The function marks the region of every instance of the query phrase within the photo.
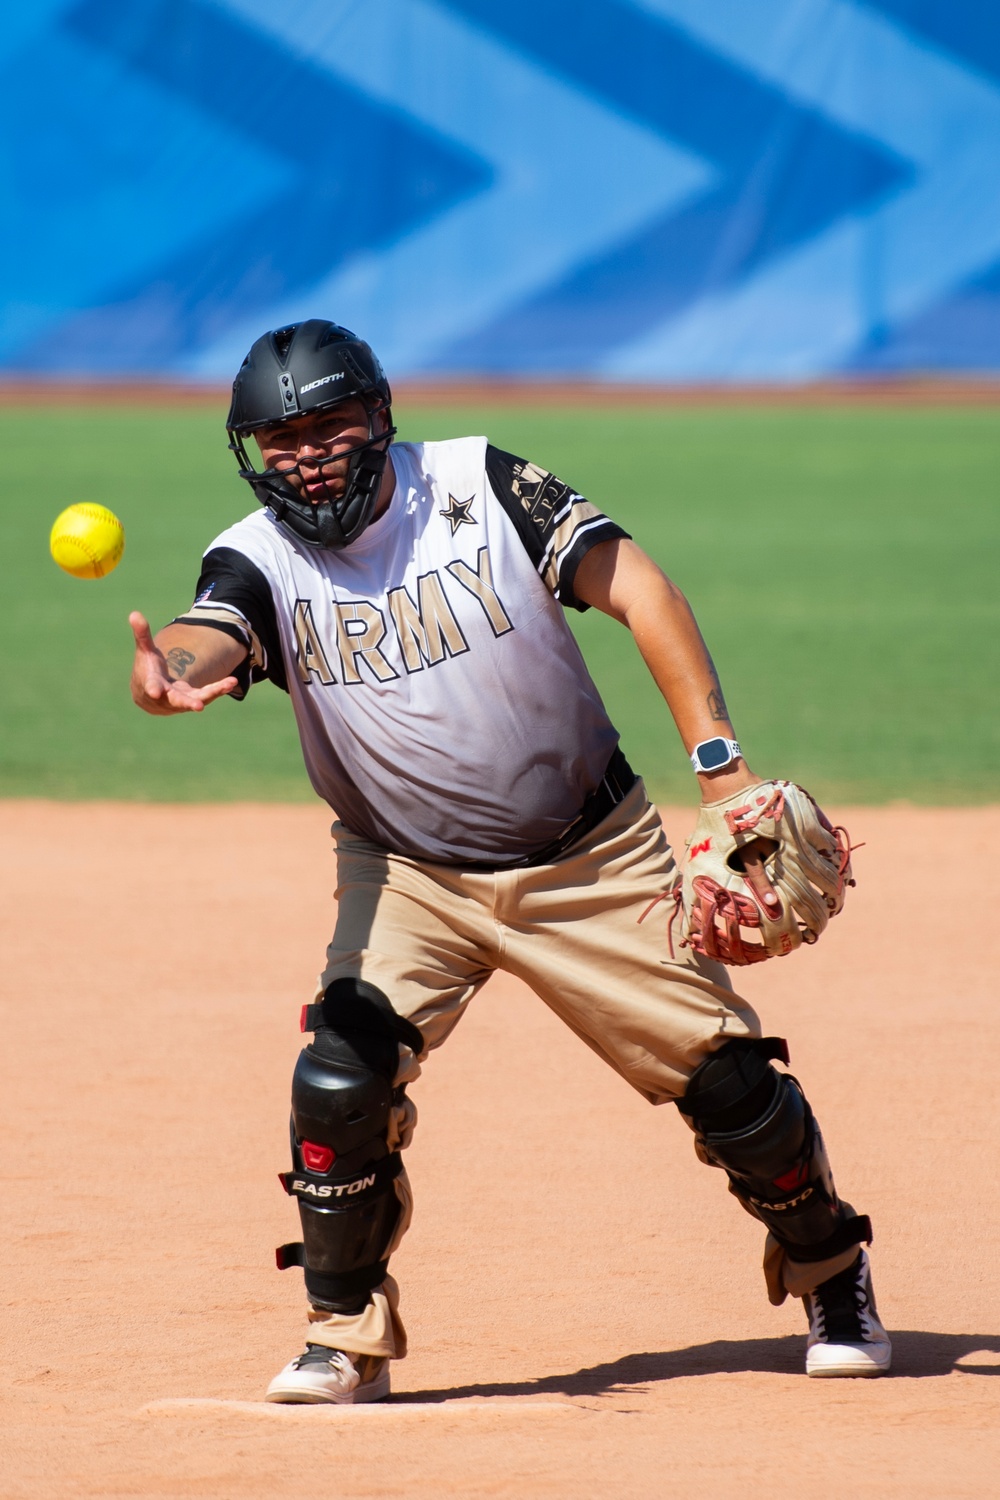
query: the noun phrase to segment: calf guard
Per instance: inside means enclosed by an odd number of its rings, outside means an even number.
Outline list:
[[[320,1004],[304,1007],[302,1029],[315,1031],[314,1041],[300,1053],[292,1080],[291,1138],[293,1170],[279,1175],[285,1190],[298,1201],[303,1241],[278,1248],[278,1268],[301,1264],[310,1303],[330,1312],[348,1313],[360,1310],[387,1274],[388,1252],[402,1209],[393,1185],[403,1166],[399,1151],[389,1151],[387,1134],[392,1107],[401,1103],[402,1089],[393,1089],[401,1041],[420,1054],[424,1041],[417,1027],[396,1014],[383,992],[362,980],[340,979],[329,985]]]
[[[772,1068],[770,1058],[788,1059],[785,1043],[776,1037],[759,1040],[734,1039],[707,1058],[693,1074],[677,1107],[693,1124],[703,1159],[726,1170],[732,1190],[747,1210],[764,1223],[791,1260],[808,1263],[825,1261],[872,1237],[869,1218],[850,1215],[838,1200],[820,1130],[797,1080]]]

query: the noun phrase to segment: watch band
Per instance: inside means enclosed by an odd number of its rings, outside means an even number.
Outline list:
[[[741,747],[737,741],[723,736],[718,736],[701,742],[695,747],[690,757],[693,769],[697,773],[708,773],[722,769],[742,755]]]

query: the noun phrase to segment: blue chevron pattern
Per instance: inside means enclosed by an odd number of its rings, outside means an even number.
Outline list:
[[[545,0],[225,0],[37,0],[13,14],[0,42],[5,182],[0,367],[25,372],[228,376],[258,331],[300,315],[330,315],[364,333],[396,376],[469,372],[656,380],[794,380],[844,372],[1000,370],[1000,10],[946,0]]]
[[[634,239],[581,266],[567,280],[443,353],[438,363],[513,371],[523,366],[537,328],[543,330],[536,369],[552,364],[571,370],[711,292],[747,277],[758,266],[907,180],[911,165],[852,132],[835,129],[819,112],[802,108],[787,96],[702,46],[687,32],[613,0],[599,7],[579,6],[575,0],[452,0],[453,5],[537,56],[539,35],[549,40],[548,63],[617,110],[639,117],[650,129],[683,142],[718,168],[717,184],[686,207],[644,227]],[[780,183],[799,178],[795,194],[782,193]]]

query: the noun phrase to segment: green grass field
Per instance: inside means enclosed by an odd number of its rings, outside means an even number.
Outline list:
[[[773,408],[598,410],[403,407],[396,411],[402,437],[430,438],[487,431],[494,442],[549,466],[621,521],[688,593],[714,654],[739,734],[755,770],[799,779],[824,800],[948,802],[1000,801],[1000,733],[997,710],[1000,412],[984,409]],[[225,446],[221,410],[66,407],[0,410],[4,483],[0,530],[5,563],[0,794],[68,798],[297,800],[310,797],[286,696],[263,683],[243,706],[225,700],[202,716],[154,721],[130,703],[128,609],[140,607],[157,627],[189,603],[202,549],[218,531],[252,507]],[[660,800],[692,800],[693,780],[672,724],[625,630],[592,612],[571,618],[630,758]],[[101,501],[120,514],[128,535],[124,561],[111,578],[87,583],[64,576],[48,558],[47,535],[57,511],[77,500]]]

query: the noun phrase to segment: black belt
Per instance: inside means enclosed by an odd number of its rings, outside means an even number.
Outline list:
[[[616,747],[600,783],[585,801],[578,816],[567,826],[559,836],[537,852],[508,862],[492,861],[461,861],[460,868],[474,870],[502,870],[534,867],[552,863],[572,848],[589,832],[604,820],[615,807],[620,804],[632,789],[638,779],[620,748]]]

